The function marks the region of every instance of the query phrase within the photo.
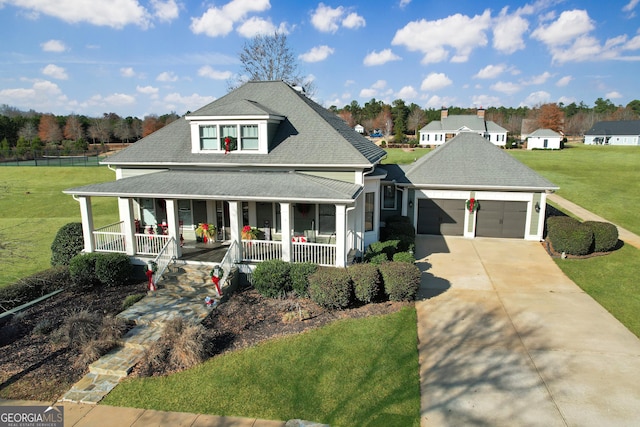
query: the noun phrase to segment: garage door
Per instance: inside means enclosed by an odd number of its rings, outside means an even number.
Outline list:
[[[476,236],[481,237],[520,238],[524,238],[526,224],[527,202],[501,201],[483,201],[480,201],[480,207],[477,212],[476,229]]]
[[[454,235],[463,236],[465,211],[464,200],[436,199],[418,199],[417,234]]]

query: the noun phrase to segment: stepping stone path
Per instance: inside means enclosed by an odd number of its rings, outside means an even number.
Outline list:
[[[135,322],[136,326],[124,336],[122,346],[111,351],[89,366],[89,373],[74,385],[59,401],[96,404],[114,388],[122,378],[126,377],[144,354],[146,348],[159,339],[162,334],[165,322],[179,316],[195,324],[200,323],[209,313],[212,308],[206,306],[204,299],[208,296],[214,300],[213,308],[221,302],[209,274],[213,265],[173,264],[164,275],[157,291],[149,292],[147,296],[126,310],[118,314],[117,317]]]

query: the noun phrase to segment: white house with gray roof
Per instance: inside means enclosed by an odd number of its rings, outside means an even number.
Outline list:
[[[540,149],[561,149],[561,145],[562,135],[550,129],[537,129],[527,136],[527,150]]]
[[[588,145],[640,145],[640,120],[624,120],[622,121],[605,121],[597,122],[592,128],[585,132],[584,143]]]
[[[433,120],[420,130],[420,135],[419,144],[425,146],[433,145],[434,146],[440,145],[462,132],[470,132],[478,134],[494,144],[500,146],[505,146],[507,139],[507,130],[498,125],[494,122],[485,120],[485,110],[481,108],[478,109],[476,115],[448,115],[448,109],[444,108],[441,111],[441,117],[440,121]]]
[[[547,191],[557,188],[475,132],[462,132],[410,166],[379,165],[386,152],[348,126],[342,119],[281,81],[248,83],[209,104],[177,120],[101,162],[115,171],[115,180],[64,190],[80,203],[85,252],[123,252],[139,265],[152,260],[165,266],[172,260],[182,258],[187,249],[206,250],[208,244],[197,242],[194,229],[201,223],[217,228],[215,239],[225,252],[222,264],[228,272],[233,264],[245,265],[275,258],[295,262],[309,261],[321,265],[343,267],[378,239],[387,216],[408,215],[420,234],[446,234],[541,239]],[[111,225],[94,224],[92,198],[111,197],[118,199],[120,221]],[[242,232],[246,226],[260,231],[251,240]],[[480,211],[465,207],[469,199],[479,200]]]

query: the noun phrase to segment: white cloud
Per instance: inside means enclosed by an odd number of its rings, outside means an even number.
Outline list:
[[[412,0],[400,0],[399,6],[402,10],[403,9],[412,2],[410,1]]]
[[[378,93],[375,89],[371,88],[365,88],[360,91],[359,96],[361,98],[372,98],[376,97]]]
[[[136,100],[135,96],[119,93],[115,93],[105,97],[104,99],[107,104],[115,106],[122,106],[135,104]]]
[[[431,73],[422,81],[421,88],[422,91],[432,91],[439,90],[452,84],[452,80],[447,77],[444,73]]]
[[[382,94],[389,94],[389,90],[385,91],[383,90],[386,88],[387,84],[386,80],[378,80],[369,88],[365,88],[361,90],[359,94],[360,98],[373,98]]]
[[[198,76],[205,77],[216,80],[225,80],[231,78],[233,74],[231,71],[222,71],[216,70],[207,64],[206,66],[201,67],[198,71]]]
[[[506,54],[510,54],[525,48],[523,36],[529,27],[529,22],[517,13],[509,15],[507,14],[508,6],[502,9],[499,15],[495,20],[495,24],[493,30],[493,47],[497,50]]]
[[[366,26],[366,22],[363,17],[354,12],[349,13],[346,17],[342,18],[348,11],[345,7],[341,6],[334,8],[328,6],[323,3],[319,3],[318,7],[311,13],[311,23],[316,29],[322,32],[326,32],[335,33],[341,25],[346,28],[353,29]]]
[[[594,29],[594,23],[590,18],[586,10],[563,11],[559,18],[548,25],[541,25],[532,32],[532,37],[541,41],[549,46],[565,45],[570,43],[577,38],[586,34]]]
[[[354,29],[366,26],[366,22],[364,18],[356,13],[352,11],[342,22],[342,24],[345,28]]]
[[[635,12],[634,10],[640,1],[640,0],[630,0],[622,9],[622,11],[629,13],[629,18],[631,18],[635,17]]]
[[[529,80],[522,82],[525,85],[536,85],[543,84],[551,77],[552,77],[551,73],[547,72],[545,72],[541,74],[536,76],[532,76]]]
[[[137,92],[140,93],[147,95],[157,95],[159,91],[159,89],[155,87],[151,86],[137,86],[136,89]]]
[[[93,25],[110,27],[119,29],[129,25],[136,25],[146,29],[150,24],[150,13],[136,0],[114,0],[110,1],[80,0],[58,0],[54,1],[46,0],[3,0],[0,5],[10,4],[16,7],[26,9],[36,18],[41,14],[54,17],[69,23],[78,23],[85,22]]]
[[[609,99],[618,99],[623,97],[624,96],[617,91],[612,91],[607,93],[606,93],[605,97]]]
[[[477,15],[472,18],[461,14],[452,15],[446,18],[430,21],[423,19],[411,22],[396,32],[391,44],[404,46],[409,50],[423,53],[422,64],[434,63],[446,60],[449,55],[449,49],[453,49],[455,62],[466,62],[468,57],[475,48],[486,46],[488,42],[486,32],[491,26],[490,10],[486,10],[482,15]]]
[[[42,50],[46,52],[55,52],[57,53],[66,51],[67,49],[66,45],[62,41],[53,39],[52,40],[48,40],[48,41],[41,44]]]
[[[156,79],[157,81],[166,82],[174,82],[178,80],[178,78],[175,74],[174,72],[168,72],[166,71],[159,74]]]
[[[330,55],[334,53],[334,49],[326,45],[318,46],[312,48],[307,52],[300,55],[299,56],[300,59],[305,62],[318,62],[323,61],[329,57]]]
[[[201,17],[191,18],[191,23],[190,28],[193,33],[198,34],[204,34],[211,37],[215,37],[227,35],[232,31],[235,24],[243,20],[248,14],[256,12],[262,12],[271,8],[269,0],[233,0],[221,7],[211,6]]]
[[[386,80],[377,80],[372,86],[372,88],[379,90],[380,90],[384,89],[387,85],[387,84]]]
[[[502,106],[500,99],[498,97],[487,95],[477,95],[472,98],[472,102],[474,106],[479,107]]]
[[[636,50],[640,49],[640,35],[636,35],[623,46],[623,49],[628,50]]]
[[[440,108],[444,106],[448,106],[453,105],[457,102],[455,97],[444,97],[433,95],[427,101],[425,105],[426,108]]]
[[[214,101],[217,98],[210,96],[204,96],[194,93],[194,94],[185,96],[178,93],[172,93],[167,95],[164,99],[165,104],[162,106],[166,109],[176,111],[193,111]]]
[[[271,20],[258,17],[251,17],[244,21],[237,29],[238,34],[246,38],[252,38],[258,35],[272,34],[276,32],[283,34],[289,34],[289,31],[285,22],[276,27]]]
[[[158,0],[151,0],[150,4],[154,11],[154,16],[158,18],[159,21],[165,22],[169,22],[179,17],[179,7],[175,0],[168,0],[164,1]]]
[[[490,88],[496,91],[511,95],[517,92],[521,89],[520,85],[517,84],[512,82],[506,82],[500,81],[490,86]]]
[[[532,107],[544,104],[549,103],[551,99],[551,95],[545,91],[538,91],[530,94],[519,106],[525,106]]]
[[[47,76],[53,78],[60,80],[64,80],[69,79],[65,69],[61,67],[57,66],[53,64],[49,64],[42,69],[42,73]]]
[[[479,71],[474,77],[480,79],[492,79],[497,77],[504,72],[507,68],[505,64],[492,65],[490,64]]]
[[[401,90],[397,92],[395,96],[399,99],[404,99],[402,100],[417,98],[418,96],[418,92],[411,86],[404,86],[404,87],[400,89]]]
[[[377,53],[374,51],[366,55],[362,63],[366,66],[371,66],[382,65],[388,62],[392,61],[401,60],[401,58],[397,55],[392,52],[391,49],[385,49]]]
[[[572,97],[562,96],[558,99],[558,103],[563,103],[561,104],[567,105],[573,103],[577,101],[576,98]]]
[[[572,76],[564,76],[557,81],[556,84],[557,87],[565,87],[570,83],[573,78]]]
[[[124,68],[120,68],[120,72],[121,76],[129,78],[137,76],[136,75],[136,73],[132,67],[122,67]]]

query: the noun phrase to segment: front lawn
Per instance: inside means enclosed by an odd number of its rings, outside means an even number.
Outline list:
[[[215,357],[195,368],[166,377],[125,380],[108,395],[102,403],[109,405],[147,408],[159,410],[283,420],[298,418],[340,426],[366,425],[371,426],[420,426],[420,397],[416,315],[415,308],[407,308],[398,312],[384,316],[342,320],[320,329],[296,336],[269,341],[247,349]]]

